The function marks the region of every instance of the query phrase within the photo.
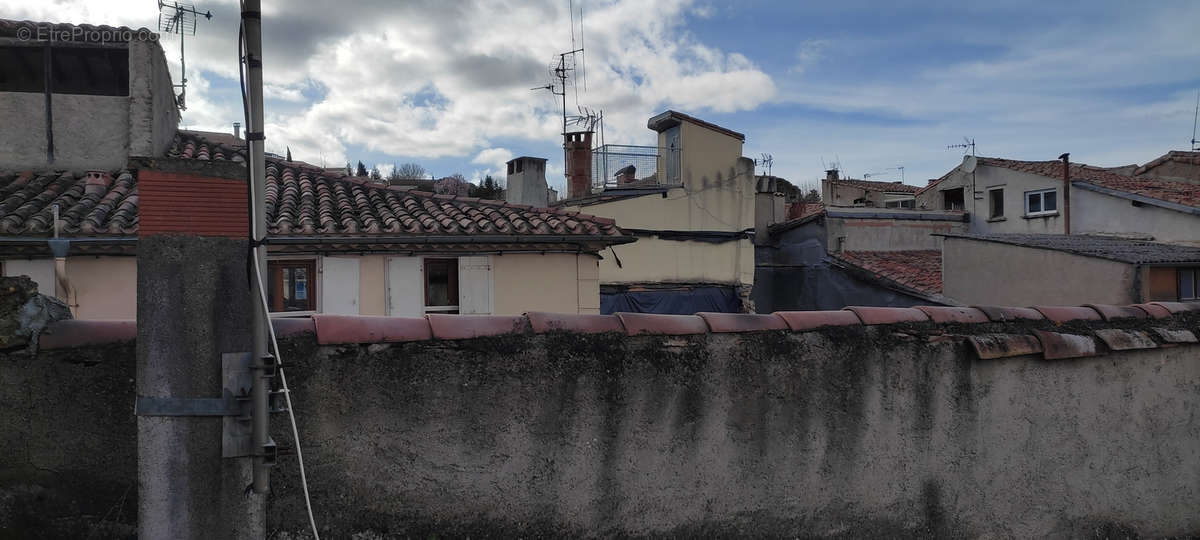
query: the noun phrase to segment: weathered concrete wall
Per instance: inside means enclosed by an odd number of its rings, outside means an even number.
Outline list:
[[[1078,234],[1100,234],[1147,238],[1162,242],[1200,246],[1200,216],[1148,205],[1136,206],[1130,200],[1072,187],[1072,232]]]
[[[369,530],[392,536],[593,536],[940,537],[1102,537],[1106,534],[1179,535],[1200,533],[1200,468],[1196,389],[1200,379],[1195,347],[1172,348],[1055,362],[1026,357],[978,362],[961,341],[927,334],[920,328],[873,327],[812,333],[732,334],[669,338],[555,334],[427,343],[314,348],[310,341],[291,342],[290,371],[318,522],[332,538]],[[268,530],[303,531],[306,524],[293,463],[278,468]]]
[[[948,237],[943,245],[943,294],[965,305],[1079,305],[1087,302],[1121,305],[1143,301],[1135,295],[1135,268],[1130,264],[1050,250],[1031,248],[1000,243]]]
[[[967,233],[968,224],[963,222],[908,219],[858,219],[834,217],[826,217],[825,221],[828,234],[827,245],[846,251],[885,251],[941,249],[942,237],[932,235],[944,233]]]
[[[129,43],[130,55],[129,61],[130,77],[130,114],[128,119],[130,146],[128,155],[135,156],[158,157],[164,155],[171,144],[177,128],[180,116],[175,100],[175,92],[162,48],[158,41],[133,41]]]

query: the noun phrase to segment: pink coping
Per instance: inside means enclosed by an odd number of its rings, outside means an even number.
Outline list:
[[[538,312],[530,312],[526,314],[534,333],[541,334],[553,331],[563,331],[579,333],[594,333],[617,332],[623,333],[624,329],[619,318],[613,315],[585,314],[573,314]]]
[[[41,333],[39,339],[39,348],[43,350],[62,349],[107,344],[135,340],[137,335],[136,321],[128,320],[62,320],[50,324]]]
[[[1097,352],[1094,338],[1087,336],[1033,330],[1034,334],[1042,345],[1044,359],[1061,359],[1094,356]]]
[[[422,318],[339,315],[318,314],[313,316],[318,342],[323,345],[332,344],[399,342],[429,340],[432,336],[429,322]]]
[[[673,335],[706,334],[709,328],[701,317],[694,315],[669,315],[634,313],[616,313],[615,315],[620,319],[628,335],[649,334]]]
[[[1168,302],[1157,301],[1149,303],[1151,304],[1161,306],[1173,314],[1192,311],[1200,311],[1200,302]]]
[[[468,339],[480,337],[525,333],[527,327],[527,321],[524,316],[479,315],[460,315],[428,314],[427,318],[434,337],[446,340]]]
[[[272,325],[277,338],[290,337],[307,333],[316,333],[315,323],[311,317],[276,317],[271,319]]]
[[[788,325],[783,319],[773,314],[754,314],[732,313],[700,312],[695,314],[703,319],[713,333],[746,332],[781,330],[788,330]]]
[[[1092,308],[1080,306],[1078,307],[1072,306],[1033,306],[1034,309],[1040,312],[1048,319],[1055,322],[1063,322],[1075,320],[1102,320],[1101,314]]]
[[[1162,319],[1171,317],[1172,313],[1165,307],[1156,303],[1145,303],[1141,304],[1134,304],[1130,306],[1144,310],[1150,317],[1157,319]]]
[[[990,306],[972,306],[986,314],[991,321],[1000,322],[1022,319],[1033,320],[1042,320],[1046,318],[1038,311],[1032,308],[1022,307]]]
[[[1100,304],[1084,304],[1084,306],[1094,309],[1102,316],[1105,321],[1110,320],[1124,318],[1147,318],[1148,314],[1144,310],[1131,306],[1123,306]]]
[[[905,322],[925,322],[929,320],[928,316],[920,310],[912,308],[888,307],[873,307],[851,306],[843,309],[854,312],[865,325],[891,324]]]
[[[922,311],[935,323],[982,323],[989,322],[988,316],[982,311],[976,308],[964,307],[930,306],[915,306],[915,309]]]
[[[835,311],[791,311],[775,312],[774,314],[783,319],[792,331],[803,331],[822,327],[833,326],[861,325],[863,321],[852,311],[839,310]]]

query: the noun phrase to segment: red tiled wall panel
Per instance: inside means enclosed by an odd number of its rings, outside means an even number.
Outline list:
[[[243,238],[248,236],[248,210],[246,185],[244,181],[147,170],[141,170],[138,174],[139,216],[139,236],[158,234],[194,234],[204,236],[218,236]]]

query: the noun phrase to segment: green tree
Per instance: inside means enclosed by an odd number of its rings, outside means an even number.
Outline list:
[[[503,193],[503,187],[490,175],[486,175],[480,185],[473,190],[472,196],[484,199],[501,200]]]
[[[368,176],[368,172],[363,162],[361,160],[357,162],[357,167],[355,176],[363,177]]]

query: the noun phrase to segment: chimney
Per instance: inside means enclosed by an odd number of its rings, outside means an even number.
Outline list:
[[[763,175],[756,177],[756,184],[754,226],[755,231],[754,240],[755,245],[765,245],[770,243],[769,226],[786,220],[786,207],[784,195],[779,192],[779,185],[777,177]]]
[[[101,171],[88,171],[85,176],[85,195],[90,195],[103,196],[112,184],[112,177],[108,173]]]
[[[591,191],[592,147],[592,138],[593,132],[589,131],[564,133],[565,173],[567,181],[567,198],[573,198],[588,195]]]
[[[826,180],[834,181],[839,180],[839,173],[838,169],[831,169],[825,171],[827,175]]]
[[[508,203],[529,205],[537,207],[546,207],[550,201],[545,172],[546,159],[521,156],[507,162],[507,171],[505,195],[505,199]]]
[[[241,123],[239,122],[234,122],[233,125],[233,130],[234,137],[240,139],[240,133]]]
[[[1070,213],[1070,182],[1069,159],[1069,153],[1064,153],[1058,157],[1063,163],[1064,168],[1063,175],[1063,205],[1064,227],[1064,234],[1071,235],[1070,224],[1071,226]]]

